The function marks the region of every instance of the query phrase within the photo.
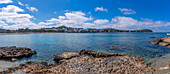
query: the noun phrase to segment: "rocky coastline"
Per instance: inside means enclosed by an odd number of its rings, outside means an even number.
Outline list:
[[[169,47],[170,49],[170,37],[166,37],[164,38],[158,38],[153,41],[151,41],[151,44],[163,46]]]
[[[86,50],[82,50],[78,53],[74,52],[66,52],[62,54],[58,54],[54,55],[53,60],[57,62],[56,64],[50,64],[50,65],[45,62],[35,63],[37,62],[31,62],[31,61],[24,64],[22,64],[16,67],[10,68],[6,71],[0,72],[3,73],[15,73],[16,70],[23,71],[27,73],[54,73],[61,74],[59,73],[74,74],[76,73],[81,74],[79,73],[86,74],[106,74],[110,73],[119,74],[139,74],[147,72],[153,71],[154,69],[148,65],[144,63],[143,59],[139,57],[135,57],[123,54],[105,53],[96,51]]]
[[[14,46],[10,47],[0,47],[0,59],[6,59],[10,60],[15,61],[14,59],[25,58],[26,57],[30,57],[35,54],[36,54],[38,53],[34,50],[33,52],[30,48],[23,47],[19,47]]]

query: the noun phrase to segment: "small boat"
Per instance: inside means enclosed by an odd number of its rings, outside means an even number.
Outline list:
[[[167,35],[170,35],[170,33],[167,33]]]

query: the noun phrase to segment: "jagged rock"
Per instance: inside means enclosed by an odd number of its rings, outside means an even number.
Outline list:
[[[156,45],[159,44],[159,42],[162,42],[162,39],[160,38],[158,38],[153,41],[151,41],[151,45],[152,44]]]
[[[153,41],[151,41],[151,44],[163,46],[170,47],[170,37],[167,37],[163,38],[158,38]]]
[[[20,66],[12,68],[10,68],[8,69],[10,70],[1,72],[1,73],[5,73],[9,72],[14,73],[15,70],[26,71],[24,72],[31,73],[51,73],[62,74],[60,73],[67,74],[103,74],[139,74],[150,71],[155,70],[149,66],[148,65],[144,63],[143,59],[142,59],[138,57],[134,57],[126,55],[116,54],[110,53],[106,53],[95,51],[87,50],[84,50],[80,51],[80,55],[76,57],[72,57],[68,59],[59,60],[64,62],[61,63],[48,65],[49,64],[42,62],[43,63],[39,63],[29,62],[25,64],[21,64]]]
[[[53,60],[57,62],[61,61],[60,60],[73,58],[74,57],[78,57],[79,55],[79,53],[73,52],[65,52],[61,54],[57,54],[53,56]]]
[[[22,47],[18,47],[15,46],[11,47],[0,47],[0,59],[7,59],[18,58],[29,57],[37,53],[35,50],[33,52],[30,48]]]

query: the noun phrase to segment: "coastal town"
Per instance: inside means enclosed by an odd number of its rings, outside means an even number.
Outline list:
[[[135,30],[122,30],[111,28],[95,29],[97,28],[85,28],[87,29],[83,28],[76,28],[63,26],[59,26],[59,27],[46,28],[36,29],[29,29],[29,28],[14,30],[10,30],[0,29],[0,33],[14,33],[29,32],[34,32],[32,33],[37,32],[51,32],[66,33],[107,33],[122,32],[153,32],[153,31],[149,29]]]

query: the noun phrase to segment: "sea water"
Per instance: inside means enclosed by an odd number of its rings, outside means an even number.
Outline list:
[[[50,64],[56,63],[52,60],[54,54],[60,54],[64,52],[78,52],[83,49],[89,50],[100,51],[110,53],[114,53],[125,54],[133,56],[138,56],[142,58],[146,61],[147,61],[153,58],[162,56],[166,54],[170,53],[170,48],[164,47],[157,45],[153,45],[149,43],[155,39],[153,38],[147,38],[150,37],[157,37],[155,38],[167,37],[166,33],[43,33],[39,34],[28,34],[8,35],[0,35],[0,45],[1,47],[5,46],[9,46],[26,47],[33,49],[31,50],[36,50],[38,54],[33,56],[29,58],[26,58],[20,59],[16,61],[7,61],[1,60],[0,63],[0,72],[8,67],[13,67],[25,62],[29,61],[40,62],[46,62]],[[118,47],[122,49],[122,50],[115,49],[111,49],[110,50],[109,45],[116,45],[116,47]]]

